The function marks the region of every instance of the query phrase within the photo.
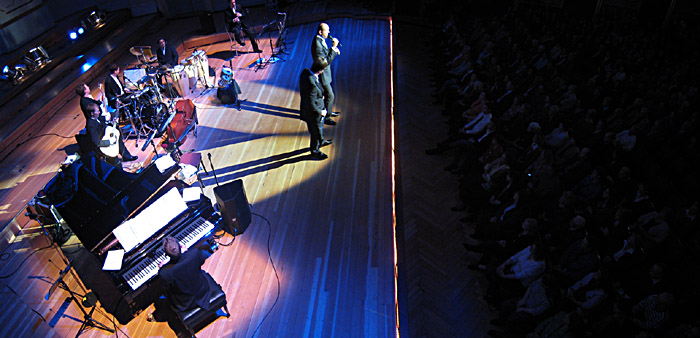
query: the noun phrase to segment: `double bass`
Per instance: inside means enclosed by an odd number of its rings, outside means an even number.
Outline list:
[[[190,99],[176,100],[175,107],[176,113],[166,131],[167,133],[164,143],[166,147],[171,148],[175,147],[177,145],[184,143],[189,133],[194,130],[195,138],[197,135],[196,126],[198,123],[196,107]]]

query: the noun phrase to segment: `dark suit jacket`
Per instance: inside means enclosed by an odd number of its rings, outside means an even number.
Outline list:
[[[100,145],[100,142],[105,133],[105,129],[107,125],[104,117],[100,116],[97,120],[92,118],[88,118],[86,122],[86,127],[87,133],[90,138],[92,142],[96,147]]]
[[[325,85],[329,85],[332,81],[331,63],[335,58],[338,54],[336,51],[329,47],[324,47],[323,42],[324,38],[317,34],[316,34],[311,45],[311,50],[312,56],[314,61],[318,59],[325,59],[329,65],[325,68],[323,73],[319,77],[320,81]]]
[[[323,99],[323,90],[319,81],[317,81],[313,73],[307,68],[302,71],[300,78],[300,92],[301,96],[300,111],[300,116],[302,120],[311,121],[316,119],[322,115],[322,111],[325,107]]]
[[[90,119],[91,112],[87,110],[90,103],[94,103],[100,106],[101,112],[102,110],[101,106],[102,102],[95,100],[91,98],[82,96],[81,98],[80,96],[80,104],[81,110],[83,113],[86,119],[86,121]]]
[[[246,24],[241,20],[242,16],[237,22],[232,21],[237,17],[234,13],[233,10],[230,6],[225,10],[224,9],[225,18],[225,22],[227,25],[229,31],[235,30],[233,29],[239,30],[242,28],[248,28]]]
[[[109,105],[114,108],[115,107],[114,98],[120,95],[120,90],[119,86],[110,73],[105,80],[105,96],[107,97]],[[124,88],[124,84],[121,82],[122,88]]]
[[[209,294],[211,289],[213,280],[210,280],[207,273],[201,270],[207,256],[204,252],[196,248],[192,248],[181,255],[177,263],[172,261],[160,268],[159,274],[167,290],[168,296],[171,300],[177,312],[189,310],[198,306],[206,310],[210,308],[209,299]]]
[[[171,44],[166,44],[165,52],[158,46],[156,47],[158,64],[163,65],[168,65],[171,67],[179,64],[178,54],[175,48]]]

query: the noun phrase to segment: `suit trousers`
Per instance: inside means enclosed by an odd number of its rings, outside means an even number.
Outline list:
[[[249,39],[254,50],[258,50],[259,48],[255,38],[256,37],[252,30],[246,25],[242,23],[238,23],[234,24],[229,24],[228,31],[234,35],[234,39],[240,44],[243,45],[241,32],[245,33]]]
[[[324,93],[324,104],[326,109],[329,114],[333,111],[333,107],[335,98],[334,94],[333,89],[330,83],[326,84],[325,85],[322,81],[321,84],[323,88]]]
[[[305,120],[311,136],[310,141],[310,150],[312,153],[316,153],[320,151],[320,144],[323,139],[323,117],[319,115],[319,117],[307,120]]]

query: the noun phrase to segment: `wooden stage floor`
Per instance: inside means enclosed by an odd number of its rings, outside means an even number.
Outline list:
[[[246,100],[240,110],[220,105],[214,89],[197,91],[189,96],[196,104],[199,116],[198,138],[191,134],[180,149],[201,152],[208,169],[210,155],[220,184],[242,178],[253,212],[270,220],[270,227],[260,216],[253,216],[253,224],[228,247],[221,247],[203,266],[225,290],[232,317],[219,319],[199,332],[202,337],[270,337],[386,337],[395,335],[396,325],[392,197],[391,84],[390,22],[386,20],[335,18],[327,21],[334,36],[353,36],[357,42],[346,41],[333,68],[336,109],[342,112],[336,126],[326,126],[325,134],[335,142],[322,150],[330,156],[326,161],[308,159],[308,134],[305,123],[298,119],[298,81],[300,72],[311,65],[310,44],[318,22],[291,27],[287,38],[289,55],[281,55],[287,61],[274,63],[258,71],[252,65],[259,54],[244,53],[233,59],[233,68]],[[74,304],[65,302],[68,292],[59,289],[46,301],[44,296],[65,265],[55,247],[38,251],[49,243],[36,224],[23,215],[24,204],[54,175],[65,155],[76,148],[73,136],[85,125],[75,99],[66,105],[34,134],[53,133],[66,137],[46,136],[32,139],[10,154],[0,165],[0,220],[7,229],[19,229],[0,246],[0,303],[4,304],[0,314],[0,337],[75,336],[83,316]],[[176,335],[167,323],[145,321],[151,306],[125,325],[117,324],[119,336],[148,337]],[[210,65],[219,71],[224,61],[219,58],[230,46],[226,42],[199,48],[208,52]],[[65,277],[71,289],[83,292],[74,270]],[[214,177],[204,175],[205,194],[213,200]],[[94,319],[112,326],[111,317],[98,307]],[[80,336],[102,337],[110,335],[103,330],[91,329]],[[269,57],[269,44],[261,38],[260,45]],[[133,57],[124,50],[124,62],[133,62]],[[64,249],[72,253],[85,248],[72,246]],[[143,159],[150,149],[136,153]],[[227,235],[221,242],[230,242]]]

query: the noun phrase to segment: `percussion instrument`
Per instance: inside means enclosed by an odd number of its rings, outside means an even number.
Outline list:
[[[219,87],[226,87],[230,83],[233,78],[233,73],[232,69],[227,67],[223,67],[221,71],[221,73],[220,78],[218,83]]]
[[[189,84],[189,79],[188,75],[184,71],[184,66],[180,65],[176,65],[176,66],[166,70],[167,74],[166,81],[172,85],[181,97],[185,97],[189,93],[190,89]]]
[[[211,87],[209,79],[209,68],[208,57],[205,51],[201,50],[193,52],[193,56],[194,56],[196,60],[195,64],[197,67],[198,75],[198,79],[203,82],[203,85],[207,87]]]

